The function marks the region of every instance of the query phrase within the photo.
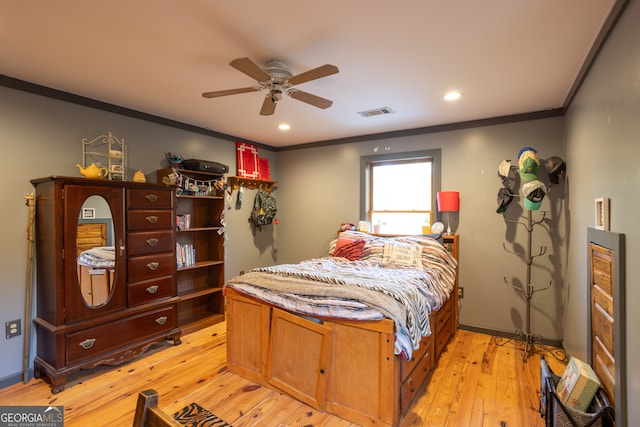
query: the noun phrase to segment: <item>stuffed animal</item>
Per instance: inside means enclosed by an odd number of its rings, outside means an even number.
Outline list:
[[[166,158],[169,162],[170,166],[176,168],[181,168],[182,166],[183,156],[179,154],[173,154],[170,152],[166,152],[168,153],[165,153]]]

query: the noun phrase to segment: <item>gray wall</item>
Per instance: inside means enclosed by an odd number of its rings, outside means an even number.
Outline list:
[[[640,345],[635,327],[640,325],[640,289],[637,284],[640,279],[640,228],[638,222],[640,206],[640,59],[640,2],[632,0],[609,38],[566,115],[567,131],[567,156],[569,171],[571,226],[567,280],[568,285],[566,319],[565,346],[569,352],[579,357],[587,358],[587,312],[588,308],[587,289],[587,227],[594,227],[594,198],[607,196],[611,201],[610,219],[611,231],[626,234],[626,342],[627,378],[621,380],[628,388],[628,404],[627,418],[632,426],[640,420],[640,407],[632,404],[640,399],[640,369],[637,364],[640,359]],[[615,355],[618,360],[623,355]]]
[[[27,248],[26,233],[28,210],[23,197],[34,190],[28,180],[51,175],[81,176],[75,165],[82,162],[82,138],[92,138],[111,131],[113,135],[124,139],[128,149],[129,180],[138,168],[145,172],[149,181],[155,181],[155,170],[166,166],[164,152],[179,152],[187,158],[211,159],[228,165],[233,173],[236,167],[236,142],[207,136],[28,93],[0,86],[0,139],[4,161],[0,173],[4,208],[0,210],[0,232],[4,244],[0,246],[0,309],[2,326],[8,320],[21,319],[25,328],[24,311]],[[270,265],[275,261],[268,247],[272,240],[266,231],[253,236],[248,220],[255,191],[247,191],[242,209],[233,208],[227,211],[226,277],[236,275],[238,271],[261,265]],[[22,367],[22,337],[3,339],[0,348],[0,385],[20,378]],[[260,148],[259,155],[270,160],[275,180],[277,162],[273,151]]]
[[[640,370],[632,362],[640,360],[640,344],[633,337],[634,326],[640,324],[638,279],[640,267],[633,262],[640,251],[638,221],[640,178],[640,67],[640,3],[632,0],[567,112],[568,116],[461,130],[274,153],[261,149],[261,155],[269,158],[279,186],[277,193],[280,226],[253,236],[247,222],[253,193],[248,191],[242,211],[228,211],[227,278],[251,267],[324,255],[340,223],[359,220],[359,157],[373,154],[374,147],[389,147],[393,152],[442,148],[442,189],[461,191],[461,209],[456,230],[460,235],[460,285],[466,288],[460,318],[462,325],[507,332],[524,327],[524,300],[521,292],[506,284],[504,278],[517,286],[522,286],[526,268],[517,256],[506,252],[502,245],[519,250],[526,244],[526,230],[495,213],[498,186],[497,165],[504,159],[514,159],[522,146],[534,146],[542,158],[555,155],[565,158],[568,169],[566,185],[553,186],[541,209],[549,213],[543,225],[534,229],[533,248],[547,247],[545,255],[536,259],[531,283],[538,289],[552,283],[551,289],[534,294],[531,330],[550,340],[562,340],[568,353],[587,359],[586,228],[594,225],[594,197],[611,198],[611,229],[627,235],[627,326],[628,402],[635,402],[640,396]],[[5,208],[0,213],[0,227],[5,243],[0,250],[0,311],[4,321],[23,317],[26,253],[24,195],[32,190],[29,179],[53,174],[78,176],[75,164],[81,161],[80,139],[109,131],[126,139],[130,150],[130,167],[148,172],[160,168],[165,151],[177,151],[188,157],[211,158],[235,167],[234,143],[0,87],[0,134],[5,160],[1,173]],[[21,369],[22,341],[14,337],[0,345],[0,380],[18,375]],[[628,420],[640,420],[640,408],[631,406],[627,409]],[[507,219],[517,219],[520,211],[516,204],[508,210]]]
[[[460,236],[460,285],[466,289],[459,321],[468,326],[511,334],[518,328],[525,329],[525,304],[521,290],[525,282],[526,266],[517,256],[504,251],[503,242],[510,249],[520,250],[527,242],[526,230],[496,213],[496,195],[501,182],[497,174],[498,165],[505,159],[515,160],[520,149],[525,146],[536,147],[541,157],[563,156],[564,118],[559,117],[500,125],[366,142],[349,143],[320,148],[298,149],[278,153],[280,188],[278,195],[280,226],[278,234],[279,256],[281,262],[295,262],[305,258],[324,255],[341,222],[357,223],[359,219],[359,179],[360,156],[372,155],[377,146],[380,151],[389,146],[389,153],[442,148],[442,190],[459,190],[461,202],[457,232]],[[562,302],[565,229],[563,212],[564,186],[555,186],[533,219],[541,219],[541,212],[546,211],[549,220],[533,231],[534,251],[547,246],[545,256],[536,259],[532,275],[532,285],[541,288],[553,284],[551,288],[534,296],[530,332],[540,333],[546,340],[561,341],[563,336],[562,319]],[[512,221],[522,221],[524,212],[516,200],[506,213]],[[410,186],[412,182],[397,182],[398,186]],[[505,283],[505,276],[509,282],[520,290]]]

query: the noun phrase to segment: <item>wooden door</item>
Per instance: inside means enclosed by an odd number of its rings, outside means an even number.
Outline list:
[[[615,366],[616,360],[614,336],[614,291],[613,287],[614,279],[614,252],[591,242],[590,253],[591,275],[590,279],[591,293],[591,334],[593,357],[593,367],[612,404],[614,404],[615,392]]]
[[[332,323],[312,320],[274,308],[272,316],[272,320],[270,357],[268,369],[268,380],[270,384],[299,400],[319,410],[324,410],[327,379],[327,369],[330,352]]]

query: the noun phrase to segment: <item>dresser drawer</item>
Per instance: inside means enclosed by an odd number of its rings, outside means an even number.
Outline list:
[[[176,294],[174,276],[168,276],[130,284],[128,284],[128,300],[129,306],[135,306],[151,302],[159,299],[173,296]]]
[[[126,196],[126,203],[129,208],[144,209],[169,209],[173,208],[173,190],[153,189],[149,189],[127,189]]]
[[[168,331],[177,327],[177,317],[174,305],[116,321],[111,323],[66,335],[67,347],[67,363],[73,363],[87,359],[105,352],[129,345],[139,340],[147,339],[151,336],[160,334],[164,331]]]
[[[129,256],[135,256],[144,255],[161,252],[171,252],[175,249],[172,230],[166,230],[164,231],[136,232],[127,234],[127,244]]]
[[[127,262],[128,274],[128,282],[133,283],[145,280],[164,276],[171,275],[175,272],[176,264],[176,260],[173,252],[129,258]]]
[[[127,228],[129,231],[162,230],[172,230],[175,226],[174,210],[127,210]]]

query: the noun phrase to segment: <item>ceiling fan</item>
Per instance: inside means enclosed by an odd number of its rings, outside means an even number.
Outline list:
[[[340,72],[335,65],[326,64],[294,76],[281,61],[275,60],[268,61],[263,69],[256,64],[250,59],[245,57],[233,60],[228,64],[259,82],[257,86],[209,92],[201,94],[206,98],[213,98],[268,89],[269,93],[265,97],[259,114],[267,116],[274,114],[277,102],[281,100],[283,93],[293,98],[324,110],[332,105],[332,101],[295,88],[293,86],[306,82],[328,76]]]

